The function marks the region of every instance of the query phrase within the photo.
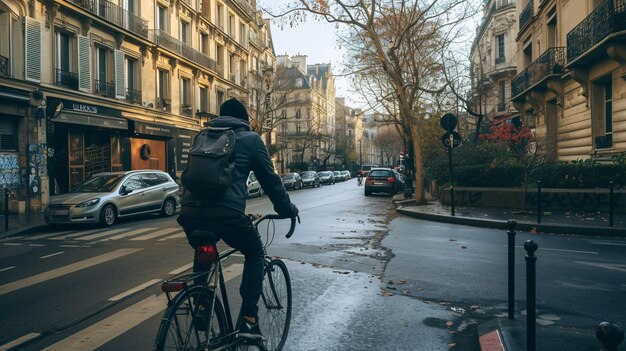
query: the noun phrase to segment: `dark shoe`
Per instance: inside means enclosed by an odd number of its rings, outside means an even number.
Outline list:
[[[265,339],[262,334],[258,325],[258,319],[256,324],[251,324],[244,319],[244,320],[239,331],[239,337],[251,340],[258,340],[263,341]]]

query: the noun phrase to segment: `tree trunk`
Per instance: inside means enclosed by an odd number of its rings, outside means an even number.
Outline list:
[[[414,153],[415,183],[416,184],[415,191],[415,199],[418,204],[424,203],[425,199],[423,181],[424,177],[423,170],[423,163],[421,145],[421,140],[420,136],[419,131],[415,123],[411,123],[410,127],[413,145],[412,145]]]

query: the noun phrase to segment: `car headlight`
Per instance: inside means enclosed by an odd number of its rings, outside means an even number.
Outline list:
[[[95,198],[97,199],[93,199],[77,204],[76,206],[77,208],[90,207],[95,205],[100,202],[100,198]]]

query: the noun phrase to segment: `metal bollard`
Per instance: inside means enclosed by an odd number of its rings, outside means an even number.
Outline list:
[[[609,182],[610,188],[610,204],[609,221],[610,227],[613,227],[614,211],[614,185],[613,181],[611,181]]]
[[[537,223],[541,223],[541,182],[539,179],[537,182],[538,199],[537,200]]]
[[[535,265],[537,258],[534,254],[538,247],[538,245],[532,240],[527,240],[524,245],[524,249],[527,251],[527,255],[525,256],[527,273],[526,276],[527,312],[527,351],[536,351],[536,282]]]
[[[6,186],[4,189],[4,205],[5,225],[5,232],[8,232],[9,228],[9,203],[8,205],[9,199],[9,190]]]
[[[454,191],[454,187],[452,184],[450,189],[451,193],[451,216],[455,216],[455,200]]]
[[[603,351],[618,351],[618,347],[620,343],[624,340],[624,331],[620,324],[611,322],[606,322],[606,321],[599,324],[596,330],[596,336],[598,340],[602,343],[603,347]]]
[[[510,220],[507,222],[509,229],[507,233],[508,237],[508,319],[514,320],[514,313],[515,291],[515,238],[516,234],[515,230],[517,223],[515,220]]]

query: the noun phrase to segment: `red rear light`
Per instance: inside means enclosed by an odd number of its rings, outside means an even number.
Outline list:
[[[205,264],[215,262],[217,258],[217,250],[214,244],[208,245],[202,245],[196,248],[195,257],[196,261],[202,264]]]
[[[182,290],[184,286],[184,283],[176,281],[171,281],[173,282],[163,282],[161,288],[162,292],[176,292]]]
[[[390,178],[389,176],[388,181],[392,183],[395,182],[395,178],[391,177]]]
[[[372,179],[369,175],[368,177],[367,175],[366,180],[370,180],[371,182]]]

